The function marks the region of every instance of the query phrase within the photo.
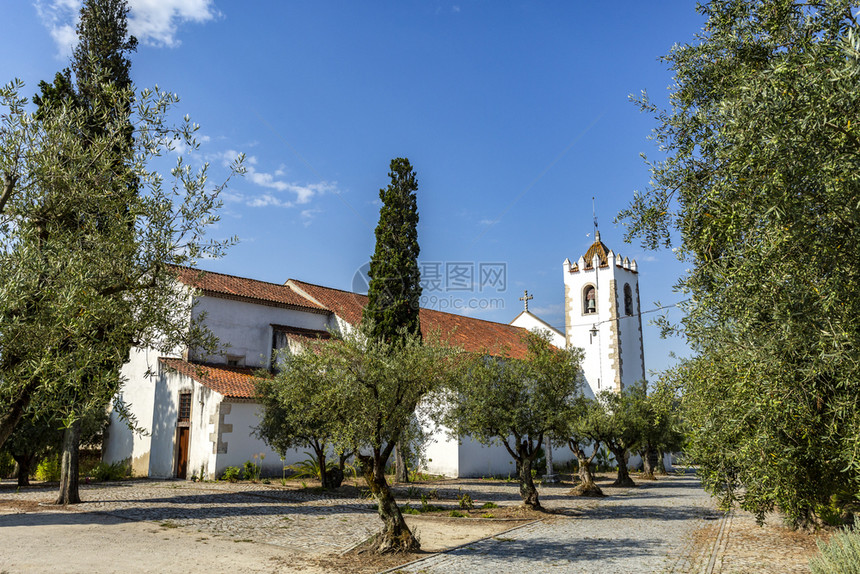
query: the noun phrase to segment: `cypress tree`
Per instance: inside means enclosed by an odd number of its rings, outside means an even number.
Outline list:
[[[363,319],[371,321],[369,333],[376,339],[397,343],[409,335],[420,337],[419,303],[422,290],[420,283],[420,273],[417,260],[420,251],[417,235],[418,215],[416,193],[418,186],[416,174],[407,158],[396,158],[391,161],[389,176],[391,180],[387,188],[380,190],[380,199],[383,203],[376,231],[376,247],[370,263],[369,277],[368,303],[363,312]],[[408,437],[401,436],[396,449],[396,481],[408,482],[408,471],[403,449],[404,443],[408,443]]]
[[[391,181],[387,188],[380,190],[380,199],[383,203],[376,231],[376,247],[370,262],[368,300],[362,319],[372,321],[370,335],[389,342],[395,341],[404,334],[420,335],[419,304],[421,294],[420,275],[417,259],[420,251],[417,233],[418,216],[416,193],[418,186],[416,174],[407,158],[396,158],[391,161],[389,177]]]

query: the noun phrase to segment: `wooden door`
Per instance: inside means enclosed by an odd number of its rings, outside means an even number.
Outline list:
[[[189,445],[189,427],[178,427],[177,468],[176,477],[183,479],[187,478],[188,455]]]

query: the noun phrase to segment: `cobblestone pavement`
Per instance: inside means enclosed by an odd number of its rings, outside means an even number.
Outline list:
[[[581,507],[573,516],[556,518],[533,524],[445,553],[435,555],[397,570],[403,572],[447,574],[452,573],[590,572],[613,573],[692,572],[706,568],[711,554],[710,549],[695,544],[694,532],[711,522],[720,523],[723,515],[715,510],[713,503],[693,475],[642,483],[640,488]]]
[[[341,498],[247,483],[195,483],[180,481],[133,481],[81,486],[82,504],[75,506],[74,512],[97,512],[127,520],[156,522],[170,528],[181,527],[212,535],[265,543],[314,554],[326,554],[343,551],[378,531],[381,523],[376,513],[366,502],[356,498]],[[0,492],[0,499],[8,499],[49,503],[56,495],[54,489],[37,489],[14,493]]]
[[[749,514],[736,511],[727,516],[716,510],[714,502],[702,489],[694,475],[662,477],[656,482],[641,481],[636,489],[602,488],[610,496],[600,499],[569,497],[569,486],[539,486],[542,505],[558,512],[539,522],[401,567],[402,572],[450,573],[469,572],[590,572],[731,574],[751,572],[783,573],[808,572],[807,558],[815,550],[814,538],[785,530],[773,516],[765,529],[757,527]],[[381,524],[373,506],[355,495],[355,488],[326,493],[270,485],[138,480],[80,486],[83,503],[70,510],[46,507],[52,513],[98,514],[216,537],[227,541],[264,543],[309,556],[330,556],[340,554],[379,530]],[[400,502],[425,495],[440,506],[456,508],[458,494],[469,493],[477,505],[490,500],[501,506],[520,505],[516,482],[501,480],[462,479],[414,484],[395,488]],[[17,492],[4,480],[0,500],[50,504],[56,495],[55,488],[34,488]],[[16,511],[0,507],[0,514]]]

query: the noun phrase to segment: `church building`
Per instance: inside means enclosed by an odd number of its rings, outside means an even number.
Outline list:
[[[151,349],[134,348],[122,371],[125,381],[119,397],[146,433],[135,433],[114,413],[102,448],[105,462],[127,462],[135,475],[157,478],[218,478],[228,466],[240,466],[256,457],[267,474],[280,475],[282,466],[305,459],[300,451],[289,452],[284,460],[255,435],[260,409],[254,397],[256,369],[272,369],[280,352],[299,352],[310,340],[329,337],[331,332],[346,332],[359,325],[367,296],[291,279],[281,284],[186,268],[177,268],[177,281],[195,301],[188,322],[200,318],[221,343],[221,353],[205,355],[194,349],[181,349],[167,357]],[[547,329],[558,348],[570,345],[585,349],[584,375],[587,395],[607,389],[618,391],[644,377],[644,365],[637,264],[608,250],[597,235],[595,243],[574,264],[566,259],[563,265],[565,334],[528,311],[529,293],[522,296],[525,308],[510,325],[421,308],[420,320],[423,333],[437,332],[468,351],[505,351],[516,359],[527,354],[522,336],[526,330]],[[513,473],[513,461],[503,446],[485,447],[467,437],[452,439],[440,430],[427,447],[428,472],[453,476],[483,476]],[[556,464],[571,458],[567,449],[557,452]]]

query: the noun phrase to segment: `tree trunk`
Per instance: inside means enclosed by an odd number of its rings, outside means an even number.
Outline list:
[[[405,458],[403,455],[402,441],[398,441],[395,448],[395,464],[396,468],[395,477],[395,482],[402,482],[407,483],[409,482],[408,469]]]
[[[655,480],[654,472],[654,468],[656,464],[656,452],[650,444],[646,444],[645,448],[639,452],[643,463],[643,472],[642,479],[647,480]]]
[[[320,478],[322,487],[325,488],[328,483],[327,476],[327,465],[325,452],[324,448],[315,448],[316,454],[319,467],[320,471]]]
[[[79,448],[81,428],[81,421],[77,420],[64,430],[63,446],[59,494],[56,504],[65,505],[81,503],[79,493]]]
[[[657,474],[662,475],[666,475],[668,474],[666,469],[664,460],[665,454],[660,448],[657,451],[658,456],[656,470]]]
[[[580,483],[569,492],[574,496],[597,497],[605,496],[602,491],[594,481],[594,476],[591,469],[591,463],[599,448],[599,442],[595,447],[590,457],[586,456],[585,452],[577,442],[569,440],[568,443],[571,450],[577,458],[579,468],[578,473]]]
[[[36,387],[35,383],[26,385],[26,387],[16,394],[17,398],[0,414],[0,449],[12,433],[23,416],[24,412],[29,404],[31,398],[31,394]]]
[[[614,456],[618,465],[617,478],[612,484],[612,486],[621,487],[632,487],[637,486],[631,478],[630,478],[627,466],[628,456],[627,450],[622,448],[609,446],[610,450]]]
[[[23,454],[11,454],[18,467],[17,476],[17,486],[19,487],[30,486],[29,477],[32,472],[32,466],[35,459],[35,454],[31,453],[27,453]]]
[[[533,481],[532,472],[532,460],[527,456],[522,456],[518,462],[519,476],[519,487],[521,496],[525,505],[537,510],[542,508],[540,504],[537,491]]]
[[[367,484],[377,501],[379,517],[384,521],[384,526],[374,546],[379,553],[416,551],[420,549],[420,545],[417,539],[413,536],[402,515],[391,492],[384,473],[385,460],[374,451],[374,456],[369,456],[358,454],[356,456],[360,463],[362,472]]]
[[[349,457],[353,455],[352,451],[347,452],[343,450],[339,455],[338,467],[345,476],[345,469],[346,461]]]

